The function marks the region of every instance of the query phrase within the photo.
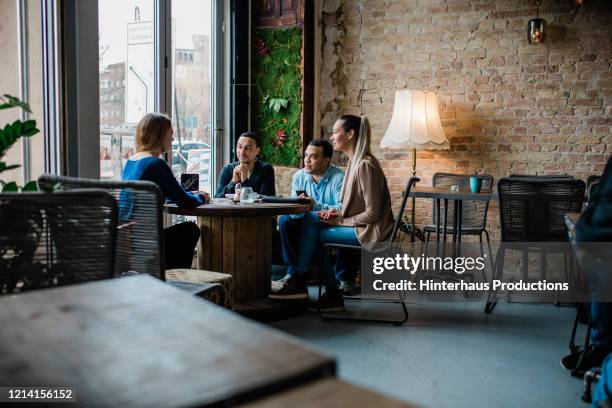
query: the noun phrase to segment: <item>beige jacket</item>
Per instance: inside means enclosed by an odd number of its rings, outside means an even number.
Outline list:
[[[391,199],[386,178],[378,162],[371,157],[367,157],[360,163],[355,177],[350,185],[348,185],[348,171],[344,179],[342,201],[342,217],[341,226],[355,226],[357,238],[361,244],[376,242],[382,242],[389,238],[392,232],[394,221],[391,205]]]

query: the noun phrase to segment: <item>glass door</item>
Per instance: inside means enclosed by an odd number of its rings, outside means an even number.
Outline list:
[[[174,127],[174,141],[172,145],[172,168],[176,177],[180,178],[181,173],[199,174],[199,190],[214,193],[211,189],[215,184],[211,179],[213,143],[212,101],[213,89],[212,85],[213,49],[212,35],[213,21],[213,0],[173,0],[171,4],[172,24],[172,50],[173,54],[172,85],[172,116]]]
[[[155,86],[154,73],[155,62],[154,7],[154,0],[99,0],[99,34],[100,138],[100,178],[105,179],[120,179],[124,163],[134,152],[134,139],[136,123],[147,113],[154,111]]]

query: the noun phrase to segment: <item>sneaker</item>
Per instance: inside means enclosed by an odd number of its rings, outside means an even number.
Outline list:
[[[340,294],[329,295],[325,293],[316,301],[310,304],[308,309],[311,311],[332,312],[339,312],[344,311],[344,303],[342,295]]]
[[[356,294],[355,288],[351,282],[345,281],[341,281],[340,284],[340,289],[342,292],[344,296],[352,296]]]
[[[281,289],[285,284],[291,277],[291,275],[287,274],[284,277],[278,280],[273,280],[271,283],[271,292],[275,292]]]
[[[308,292],[306,283],[302,276],[296,274],[293,276],[287,275],[282,279],[272,283],[271,288],[272,293],[267,296],[271,299],[276,299],[280,300],[289,299],[308,299]]]

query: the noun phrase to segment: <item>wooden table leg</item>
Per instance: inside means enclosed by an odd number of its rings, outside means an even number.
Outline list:
[[[273,229],[276,221],[275,217],[266,216],[262,217],[198,217],[198,224],[201,230],[201,235],[198,245],[198,268],[218,272],[227,273],[233,276],[233,281],[236,301],[247,301],[266,297],[269,292],[271,277],[271,265]]]

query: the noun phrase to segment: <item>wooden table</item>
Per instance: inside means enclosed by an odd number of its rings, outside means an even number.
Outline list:
[[[420,198],[429,198],[434,199],[436,204],[434,209],[437,213],[436,240],[439,241],[440,230],[443,232],[443,241],[446,241],[448,207],[448,200],[454,200],[453,217],[453,242],[461,242],[462,216],[463,201],[488,201],[497,199],[497,193],[492,191],[483,191],[476,193],[469,191],[461,190],[456,192],[450,191],[449,187],[415,187],[409,192],[409,197]],[[442,199],[444,202],[444,207],[443,228],[440,224],[441,219],[440,203]],[[411,225],[415,225],[415,220],[413,217]]]
[[[231,274],[235,285],[235,301],[249,301],[266,297],[269,293],[271,278],[271,261],[273,233],[276,225],[276,215],[304,213],[310,210],[308,204],[269,203],[235,204],[229,199],[214,199],[211,204],[205,205],[192,209],[180,209],[174,204],[165,204],[167,213],[198,217],[198,225],[201,231],[201,237],[198,244],[198,268],[206,270]]]
[[[14,296],[0,296],[0,376],[2,386],[75,386],[77,403],[65,406],[110,407],[179,407],[186,406],[231,405],[307,383],[312,380],[335,375],[335,363],[331,358],[309,349],[289,336],[244,318],[201,299],[189,295],[148,275],[142,275],[30,292]]]
[[[334,378],[330,378],[317,381],[298,388],[294,388],[290,390],[264,398],[260,400],[241,406],[244,408],[283,408],[287,407],[298,408],[308,408],[312,407],[325,408],[362,407],[391,408],[415,408],[415,406],[402,402]]]

